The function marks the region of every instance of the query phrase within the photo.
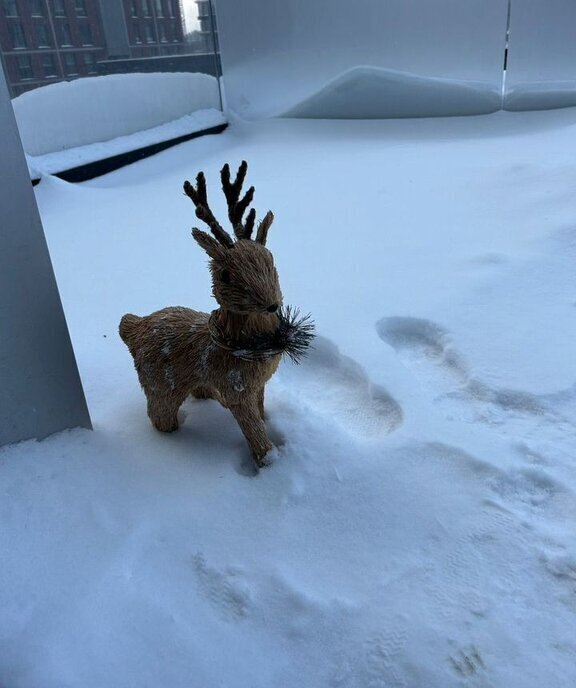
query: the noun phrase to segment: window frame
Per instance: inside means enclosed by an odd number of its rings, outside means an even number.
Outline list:
[[[79,70],[78,61],[76,57],[76,53],[71,51],[63,53],[64,69],[66,77],[74,76],[78,76]],[[74,66],[75,71],[69,71],[69,60],[71,60]]]
[[[75,12],[77,17],[85,18],[88,17],[88,11],[86,3],[86,0],[74,0],[74,6]]]
[[[52,0],[52,8],[54,17],[58,18],[67,17],[66,6],[65,0]]]
[[[153,26],[149,23],[144,24],[145,43],[150,44],[156,44],[157,40],[153,28]]]
[[[60,39],[59,46],[63,48],[70,47],[74,46],[71,27],[69,22],[62,22],[59,27],[60,35]],[[66,42],[67,39],[70,42]]]
[[[141,44],[143,43],[141,30],[140,29],[140,24],[137,22],[133,22],[133,30],[134,44]]]
[[[22,54],[17,56],[17,61],[16,59],[19,81],[23,82],[30,81],[34,80],[34,70],[30,54]],[[22,63],[25,62],[25,68],[28,70],[29,76],[23,76],[22,74],[23,70]]]
[[[27,37],[22,24],[20,21],[16,22],[12,21],[8,23],[8,29],[10,37],[12,44],[13,50],[24,50],[28,48],[28,42]],[[17,38],[21,39],[21,45],[17,39]]]
[[[55,54],[52,52],[50,53],[48,52],[42,55],[42,71],[45,79],[59,78],[57,62],[55,58]],[[49,60],[52,72],[53,73],[48,74],[47,72],[46,65]]]
[[[39,23],[39,22],[35,24],[36,47],[41,49],[46,48],[53,48],[51,32],[49,30],[48,26],[44,23]],[[46,42],[42,42],[42,38],[46,38]]]
[[[3,0],[4,14],[7,19],[13,18],[19,18],[20,16],[17,0]]]
[[[83,52],[83,62],[88,74],[98,74],[96,53],[89,51]]]
[[[81,41],[82,46],[94,46],[94,37],[91,25],[87,22],[78,22],[78,28],[80,33]],[[84,39],[87,37],[89,39],[89,43]],[[87,35],[85,37],[85,32]]]
[[[36,18],[42,17],[43,19],[45,16],[45,5],[43,0],[31,0],[30,9],[31,17]]]

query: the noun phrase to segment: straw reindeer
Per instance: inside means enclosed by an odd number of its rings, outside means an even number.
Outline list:
[[[236,241],[223,229],[209,208],[204,173],[198,173],[195,188],[188,180],[184,184],[184,193],[194,202],[197,217],[207,224],[213,235],[194,227],[192,236],[211,258],[212,292],[220,307],[209,314],[182,307],[168,307],[144,317],[127,314],[120,320],[120,335],[132,354],[140,383],[147,398],[148,417],[159,431],[172,432],[178,428],[177,412],[189,394],[199,399],[213,398],[230,410],[244,434],[257,467],[267,465],[266,455],[273,446],[267,435],[264,420],[264,386],[276,370],[284,353],[296,361],[311,341],[313,325],[307,317],[298,319],[298,312],[282,308],[282,295],[272,255],[265,246],[268,232],[275,216],[269,211],[258,225],[255,240],[252,236],[255,227],[256,211],[252,208],[244,221],[243,216],[253,199],[254,186],[240,197],[248,165],[243,161],[232,183],[228,164],[221,171],[222,184]]]

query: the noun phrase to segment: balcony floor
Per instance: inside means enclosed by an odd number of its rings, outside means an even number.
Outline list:
[[[576,684],[576,530],[576,355],[576,178],[574,110],[449,119],[351,122],[282,120],[233,125],[222,135],[195,140],[82,186],[45,177],[36,192],[95,431],[75,430],[0,450],[0,480],[3,485],[0,592],[0,683],[10,686],[245,688],[402,687],[567,688]],[[286,302],[314,315],[318,335],[314,350],[299,368],[285,362],[267,388],[268,426],[277,448],[272,466],[254,477],[241,433],[227,412],[214,402],[188,401],[181,411],[181,430],[165,436],[152,429],[130,357],[116,331],[123,313],[145,314],[170,304],[213,310],[206,258],[189,233],[196,220],[181,183],[205,170],[213,210],[226,219],[217,174],[223,163],[248,160],[259,218],[271,207],[277,217],[269,235]]]

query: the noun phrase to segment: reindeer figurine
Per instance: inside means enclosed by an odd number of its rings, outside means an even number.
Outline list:
[[[257,212],[252,208],[244,221],[242,217],[255,196],[253,186],[240,198],[248,164],[243,160],[233,183],[227,163],[221,171],[221,180],[236,241],[220,225],[209,208],[204,173],[198,173],[195,188],[188,180],[184,184],[184,192],[194,202],[197,217],[209,227],[213,236],[197,228],[192,231],[193,237],[211,258],[212,292],[220,307],[209,314],[182,307],[168,307],[144,317],[127,314],[122,317],[118,331],[133,357],[139,380],[147,399],[148,416],[158,431],[171,432],[178,428],[177,414],[181,405],[190,394],[199,399],[213,398],[230,410],[244,434],[258,468],[267,465],[266,455],[273,446],[267,435],[264,422],[264,386],[276,371],[284,353],[297,362],[313,339],[313,325],[308,316],[301,318],[296,310],[282,308],[282,295],[272,255],[265,246],[268,232],[275,216],[269,211],[258,225],[255,239],[252,238]]]

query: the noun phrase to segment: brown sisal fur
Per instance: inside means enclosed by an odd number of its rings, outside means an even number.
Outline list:
[[[231,411],[243,432],[258,468],[266,464],[265,456],[272,447],[264,426],[264,387],[279,365],[281,354],[272,355],[262,360],[244,360],[241,356],[243,342],[249,343],[252,336],[275,331],[278,321],[276,310],[282,305],[282,296],[272,255],[264,245],[274,216],[269,212],[258,227],[256,239],[251,238],[256,213],[251,210],[244,224],[241,219],[253,196],[253,187],[240,199],[240,194],[247,167],[243,161],[235,181],[231,183],[227,164],[222,170],[221,177],[236,241],[221,227],[208,207],[204,174],[199,172],[196,188],[186,181],[184,189],[196,206],[196,213],[210,228],[214,237],[198,229],[193,229],[193,236],[211,258],[212,290],[219,306],[211,315],[181,307],[168,307],[144,317],[128,314],[122,317],[119,329],[120,335],[132,354],[140,383],[147,397],[149,418],[158,430],[170,433],[178,428],[177,412],[189,394],[201,399],[213,398]],[[225,340],[236,343],[236,352],[221,345],[211,332],[211,324]]]

